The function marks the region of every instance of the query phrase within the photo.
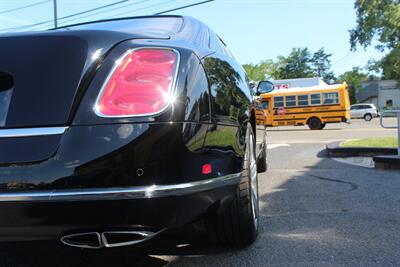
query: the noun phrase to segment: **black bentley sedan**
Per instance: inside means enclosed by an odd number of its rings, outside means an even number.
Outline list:
[[[257,237],[259,206],[257,172],[266,171],[265,130],[260,136],[256,136],[257,121],[263,122],[263,113],[243,69],[235,60],[221,39],[205,25],[193,18],[176,16],[151,16],[99,21],[68,26],[43,32],[0,34],[0,241],[47,240],[59,240],[66,245],[84,248],[101,248],[125,246],[149,242],[152,238],[195,221],[204,221],[207,231],[219,241],[234,246],[250,245]]]

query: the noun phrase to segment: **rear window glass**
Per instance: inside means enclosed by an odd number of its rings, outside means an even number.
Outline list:
[[[151,17],[147,18],[138,18],[130,19],[114,20],[102,22],[97,22],[67,27],[71,29],[84,30],[116,30],[122,32],[132,33],[163,34],[173,34],[179,32],[182,26],[183,19],[179,17]]]
[[[362,104],[361,109],[370,109],[373,107],[370,105],[363,105]]]
[[[284,103],[283,96],[276,96],[278,97],[274,97],[274,107],[283,107],[284,105]]]
[[[339,102],[338,97],[338,93],[336,92],[332,92],[334,93],[323,93],[323,100],[324,98],[323,103],[325,105],[334,104],[338,104]]]

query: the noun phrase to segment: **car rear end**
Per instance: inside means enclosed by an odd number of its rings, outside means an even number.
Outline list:
[[[0,37],[0,100],[2,104],[0,117],[0,241],[11,240],[61,239],[67,245],[92,248],[120,246],[146,241],[164,231],[194,221],[210,211],[216,212],[230,199],[240,179],[240,156],[220,156],[204,151],[201,145],[209,125],[205,120],[188,117],[186,102],[197,77],[195,70],[200,61],[192,49],[169,42],[170,36],[163,34],[134,35],[130,32],[89,29],[84,28],[72,30],[64,29],[51,32]]]
[[[379,113],[375,105],[373,104],[368,104],[369,108],[369,111],[373,117],[379,117]]]

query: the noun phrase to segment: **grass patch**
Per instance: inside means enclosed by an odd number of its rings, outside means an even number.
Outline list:
[[[378,147],[393,148],[397,147],[397,137],[380,137],[382,138],[376,137],[378,138],[371,138],[352,140],[346,141],[340,144],[341,147]]]

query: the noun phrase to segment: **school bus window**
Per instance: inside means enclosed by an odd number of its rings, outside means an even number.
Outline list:
[[[332,92],[334,93],[323,93],[323,104],[325,105],[334,104],[338,104],[339,102],[339,97],[337,92]]]
[[[269,101],[263,101],[262,104],[262,108],[265,109],[269,109]]]
[[[321,95],[319,94],[311,94],[311,105],[320,105],[321,103]]]
[[[283,96],[276,96],[278,97],[274,97],[274,106],[275,108],[279,107],[283,107],[284,105]]]
[[[298,106],[308,106],[309,104],[308,95],[298,95]]]
[[[296,105],[296,96],[294,95],[292,96],[286,96],[286,107],[295,107]]]

